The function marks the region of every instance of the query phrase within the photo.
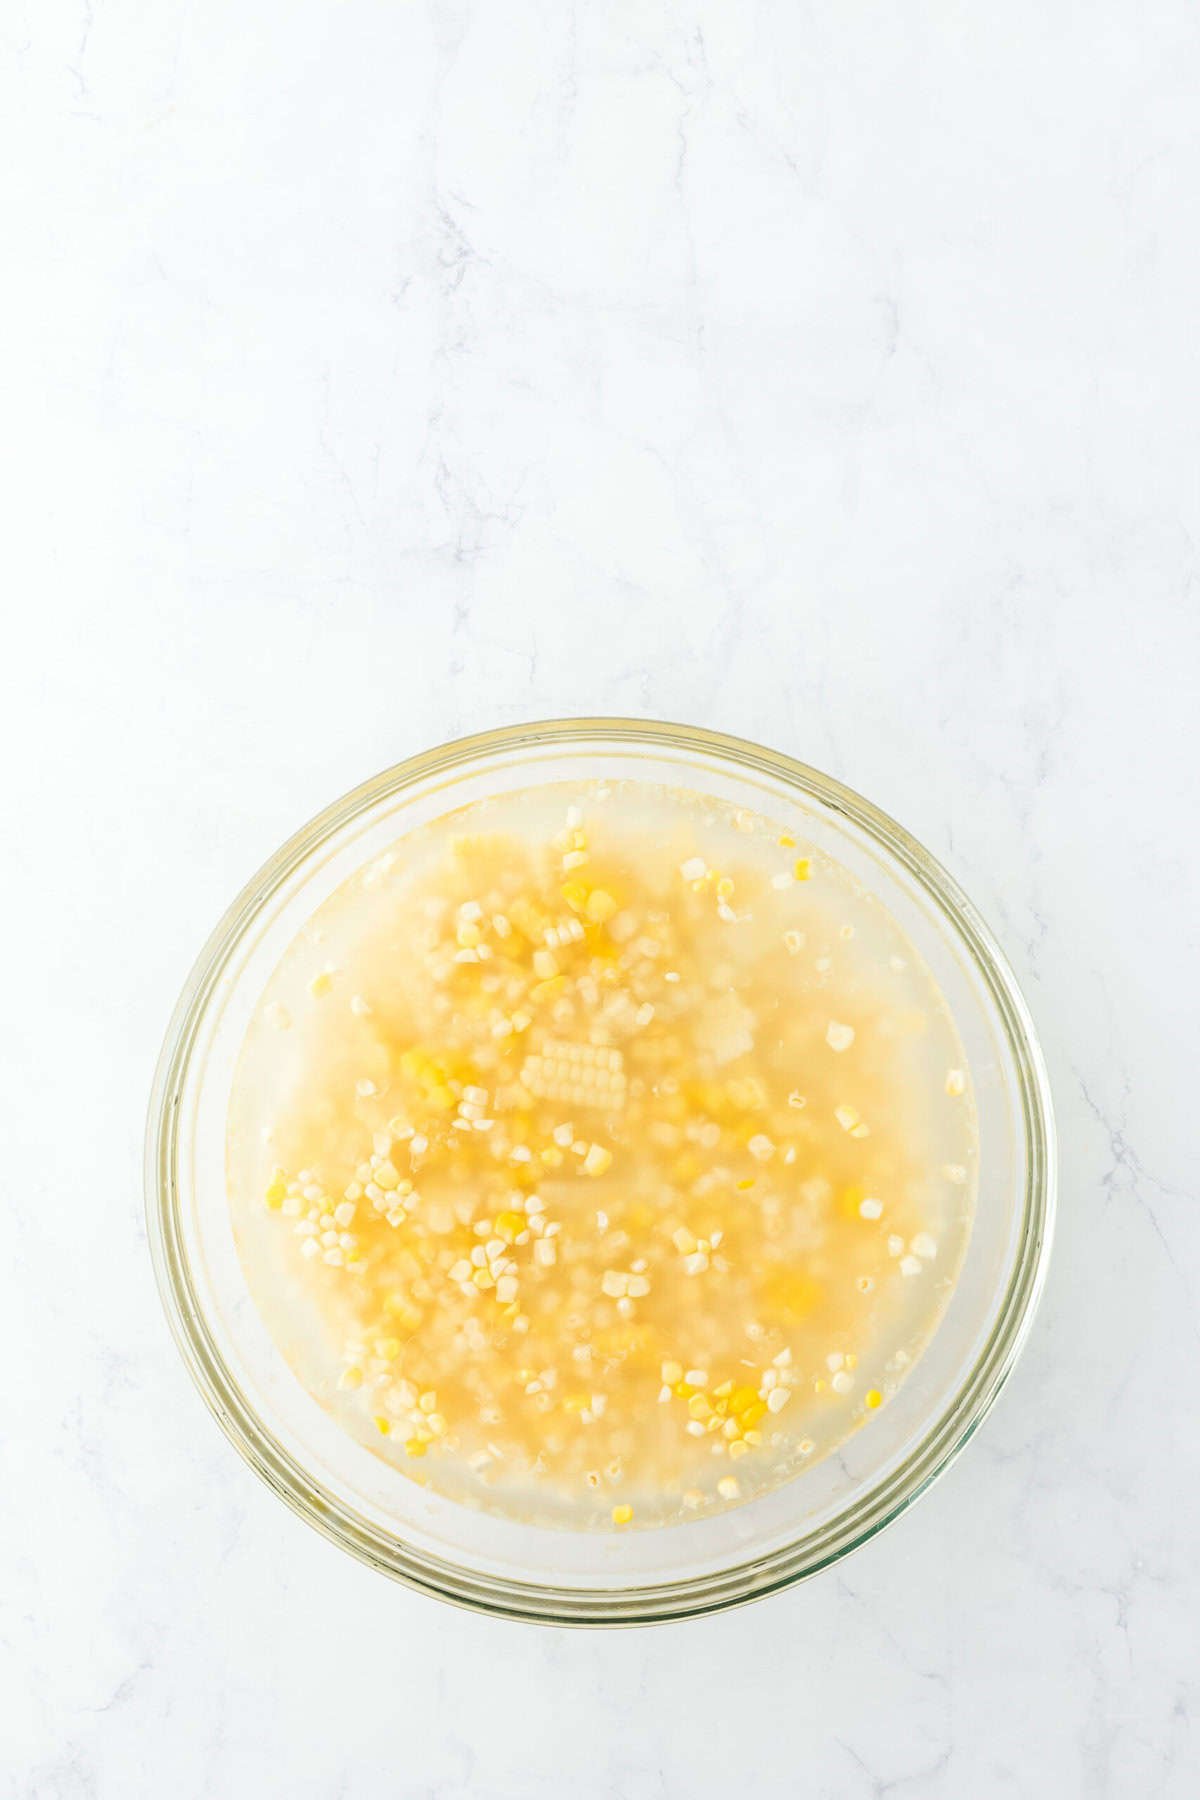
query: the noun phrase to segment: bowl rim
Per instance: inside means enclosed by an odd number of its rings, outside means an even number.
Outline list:
[[[159,1293],[175,1343],[207,1407],[245,1461],[301,1518],[362,1561],[419,1591],[491,1616],[549,1624],[606,1626],[679,1620],[728,1609],[808,1579],[866,1542],[899,1516],[949,1467],[991,1409],[1025,1343],[1046,1278],[1056,1207],[1055,1127],[1048,1075],[1029,1010],[1004,954],[972,902],[930,853],[890,816],[843,783],[783,753],[707,728],[647,719],[589,716],[508,725],[448,741],[386,768],[330,804],[289,837],[240,891],[209,936],[190,971],[170,1020],[153,1081],[145,1140],[145,1193],[148,1236]],[[251,921],[314,851],[380,801],[436,775],[513,750],[610,744],[614,741],[704,756],[779,779],[862,830],[913,878],[951,926],[986,984],[1016,1070],[1026,1166],[1019,1249],[995,1322],[956,1395],[899,1465],[816,1531],[751,1560],[687,1579],[598,1591],[538,1584],[475,1572],[416,1549],[380,1528],[311,1476],[262,1424],[228,1368],[198,1302],[183,1243],[178,1166],[180,1108],[191,1057],[224,970]]]

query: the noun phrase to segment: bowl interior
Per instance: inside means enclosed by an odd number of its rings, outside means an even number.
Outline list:
[[[379,1567],[464,1602],[532,1616],[608,1619],[670,1615],[737,1600],[815,1569],[876,1530],[932,1478],[985,1410],[1011,1362],[1040,1281],[1051,1199],[1048,1116],[1039,1061],[1017,992],[982,926],[936,865],[892,823],[827,779],[757,748],[674,728],[584,723],[493,735],[446,748],[382,776],[325,813],[280,852],[231,909],[198,964],[168,1040],[151,1125],[151,1228],[171,1320],[201,1389],[243,1454],[308,1518]],[[226,1112],[236,1061],[252,1009],[275,966],[304,921],[352,871],[418,826],[473,800],[536,782],[628,776],[697,789],[765,813],[843,863],[886,905],[928,965],[952,1009],[968,1060],[978,1113],[979,1177],[974,1224],[957,1284],[931,1342],[893,1400],[839,1450],[772,1492],[729,1512],[650,1530],[608,1535],[522,1525],[459,1505],[419,1487],[350,1438],[303,1388],[271,1339],[247,1288],[234,1239],[224,1180]]]

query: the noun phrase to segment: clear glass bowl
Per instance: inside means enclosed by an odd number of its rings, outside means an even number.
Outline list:
[[[1048,1080],[1027,1009],[1002,954],[969,901],[926,851],[888,817],[839,783],[774,751],[701,729],[642,721],[579,719],[505,728],[439,747],[385,772],[333,804],[287,842],[239,895],[203,949],[172,1018],[153,1088],[146,1165],[149,1232],[159,1287],[175,1339],[208,1406],[243,1457],[298,1514],[367,1563],[428,1593],[496,1615],[566,1624],[606,1625],[676,1619],[733,1606],[805,1578],[863,1543],[899,1514],[949,1464],[993,1403],[1023,1343],[1045,1275],[1055,1204],[1054,1134]],[[455,807],[514,786],[621,775],[698,789],[769,814],[847,865],[892,911],[941,984],[966,1048],[978,1109],[980,1171],[975,1222],[959,1280],[933,1339],[892,1402],[834,1454],[767,1495],[720,1515],[633,1533],[594,1534],[522,1525],[457,1505],[418,1486],[347,1436],[301,1386],[270,1339],[246,1286],[233,1238],[224,1171],[226,1110],[234,1066],[250,1013],[277,961],[305,919],[358,866],[413,828]]]

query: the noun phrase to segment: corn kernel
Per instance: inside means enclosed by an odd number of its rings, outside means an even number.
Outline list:
[[[584,1173],[590,1176],[598,1176],[606,1172],[613,1162],[612,1152],[605,1147],[593,1142],[588,1149],[582,1165]]]
[[[540,1003],[556,998],[563,993],[566,987],[566,977],[561,973],[537,983],[530,991],[530,997],[535,1001]]]

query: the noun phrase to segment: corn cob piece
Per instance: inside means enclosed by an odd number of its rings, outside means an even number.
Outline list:
[[[539,1050],[526,1057],[521,1074],[522,1085],[536,1098],[566,1103],[574,1107],[592,1107],[609,1112],[623,1110],[626,1099],[626,1081],[622,1053],[616,1049],[566,1041],[547,1039]]]

